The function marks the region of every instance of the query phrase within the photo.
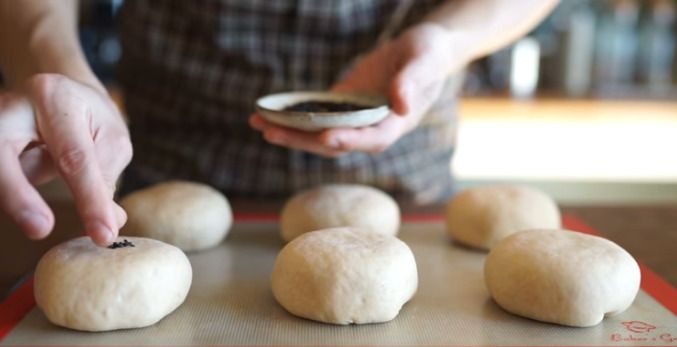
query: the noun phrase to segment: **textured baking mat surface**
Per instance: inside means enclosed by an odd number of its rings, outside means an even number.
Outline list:
[[[297,318],[289,314],[275,302],[270,289],[270,275],[276,255],[283,245],[278,236],[275,222],[241,222],[236,224],[225,242],[215,249],[189,255],[194,271],[193,285],[185,303],[173,313],[155,325],[147,328],[100,333],[79,332],[57,327],[49,323],[39,309],[34,307],[7,333],[1,345],[122,346],[136,345],[175,346],[289,346],[293,345],[322,346],[342,345],[355,346],[476,346],[484,345],[573,346],[677,345],[677,317],[644,291],[640,292],[634,304],[623,314],[605,319],[599,326],[588,328],[572,328],[543,323],[514,316],[500,309],[490,298],[484,286],[482,269],[485,254],[455,245],[445,234],[443,223],[434,220],[403,224],[400,236],[412,249],[416,258],[420,275],[418,292],[393,321],[387,323],[356,326],[334,326]]]

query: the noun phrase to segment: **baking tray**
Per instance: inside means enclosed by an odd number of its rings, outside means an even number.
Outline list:
[[[289,314],[275,302],[270,289],[270,275],[276,255],[283,245],[279,237],[275,216],[239,215],[228,239],[215,249],[189,255],[194,271],[193,284],[185,303],[169,316],[152,327],[100,333],[79,332],[58,327],[49,323],[34,303],[31,279],[25,283],[0,305],[0,346],[56,345],[61,346],[124,346],[137,345],[160,346],[491,346],[623,346],[635,345],[677,346],[677,290],[648,269],[642,265],[642,289],[631,307],[620,315],[606,319],[598,326],[587,328],[573,328],[544,323],[514,316],[504,311],[491,300],[484,286],[482,268],[486,254],[454,244],[446,234],[441,216],[405,216],[400,236],[413,250],[419,269],[419,288],[417,293],[392,322],[378,324],[343,326],[328,325],[295,317]],[[576,218],[565,217],[566,228],[594,234],[599,234]]]

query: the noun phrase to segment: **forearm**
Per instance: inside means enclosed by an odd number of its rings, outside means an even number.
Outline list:
[[[105,90],[88,65],[80,46],[77,31],[77,0],[23,0],[17,1],[0,1],[0,68],[7,83],[13,87],[20,88],[24,80],[37,73],[58,73],[93,87],[104,93]]]
[[[497,51],[513,42],[534,28],[557,4],[559,0],[449,0],[426,17],[425,21],[438,24],[447,29],[453,39],[454,49],[461,55],[466,63],[480,57]]]

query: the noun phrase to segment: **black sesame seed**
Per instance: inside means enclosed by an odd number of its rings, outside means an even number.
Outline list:
[[[110,245],[108,247],[109,249],[113,249],[129,247],[135,247],[135,245],[131,242],[126,239],[125,239],[121,242],[114,242]]]

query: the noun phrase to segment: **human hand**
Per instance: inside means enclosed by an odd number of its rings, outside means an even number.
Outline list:
[[[25,86],[26,97],[13,93],[0,94],[0,208],[12,218],[30,239],[42,239],[50,233],[54,224],[54,215],[37,191],[34,186],[53,180],[58,173],[63,177],[73,194],[77,210],[84,224],[87,234],[99,245],[107,245],[115,239],[119,229],[126,221],[126,214],[113,200],[116,180],[132,158],[132,150],[127,128],[117,108],[107,95],[89,86],[57,74],[39,74],[29,79]]]
[[[334,157],[353,151],[376,153],[384,151],[402,136],[415,128],[425,113],[438,98],[449,73],[467,62],[462,47],[454,47],[457,37],[442,27],[434,24],[426,23],[412,27],[397,38],[380,46],[362,58],[345,77],[331,89],[340,92],[357,92],[376,93],[388,96],[392,113],[376,125],[360,128],[341,128],[329,129],[318,132],[307,132],[283,127],[267,121],[258,114],[254,114],[250,119],[250,125],[255,129],[261,131],[268,142],[325,156]]]

